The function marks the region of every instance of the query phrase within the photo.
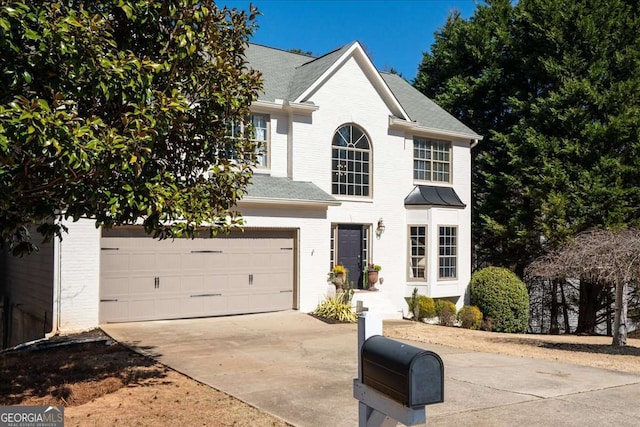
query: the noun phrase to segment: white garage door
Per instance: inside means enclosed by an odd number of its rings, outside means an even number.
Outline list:
[[[158,241],[144,235],[138,230],[129,229],[129,237],[120,229],[115,233],[103,234],[101,245],[100,322],[117,322],[168,319],[287,310],[294,307],[294,241],[292,232],[253,232],[250,238],[209,238],[181,239]]]

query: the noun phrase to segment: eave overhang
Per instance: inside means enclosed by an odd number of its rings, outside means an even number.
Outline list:
[[[238,201],[239,206],[252,204],[257,205],[279,205],[283,206],[287,205],[292,206],[323,207],[334,206],[341,206],[341,201],[315,200],[286,199],[274,198],[253,197],[247,196]]]
[[[440,137],[445,137],[457,139],[468,139],[473,143],[482,140],[483,136],[473,133],[460,132],[423,126],[416,122],[406,120],[392,116],[389,116],[389,128],[402,129],[414,133],[426,133],[433,134]]]
[[[310,115],[319,109],[320,107],[310,102],[297,103],[278,99],[275,101],[268,101],[258,100],[253,102],[250,107],[253,112],[275,112],[282,111],[305,115]]]

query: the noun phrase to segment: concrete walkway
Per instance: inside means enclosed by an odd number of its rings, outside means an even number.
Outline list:
[[[357,374],[356,325],[330,325],[299,312],[281,312],[262,314],[213,318],[102,325],[103,329],[116,340],[153,357],[174,369],[298,426],[357,426],[357,402],[352,396],[352,380]],[[438,353],[443,358],[445,369],[445,402],[427,407],[427,426],[600,426],[605,425],[640,426],[640,378],[636,375],[560,363],[474,352],[418,343],[410,343]]]

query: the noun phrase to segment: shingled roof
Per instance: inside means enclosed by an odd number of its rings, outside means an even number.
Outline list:
[[[285,201],[289,203],[302,202],[329,205],[340,204],[335,198],[322,190],[314,184],[310,182],[300,181],[293,181],[292,179],[284,177],[273,177],[268,175],[258,174],[254,174],[251,183],[247,188],[248,193],[242,200],[246,202],[275,201]]]
[[[320,57],[313,57],[256,44],[250,44],[245,52],[249,67],[262,71],[264,91],[259,95],[259,100],[272,102],[279,100],[293,102],[318,80],[323,74],[357,43],[355,41]],[[476,133],[436,104],[412,86],[400,76],[388,73],[379,73],[384,83],[414,124],[420,127],[458,134],[476,138],[482,138]]]
[[[395,74],[387,73],[380,74],[409,116],[411,120],[424,127],[449,131],[466,134],[476,134],[473,131],[411,85],[401,77]]]

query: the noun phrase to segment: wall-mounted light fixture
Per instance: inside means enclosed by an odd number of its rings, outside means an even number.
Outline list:
[[[376,231],[376,235],[379,239],[384,232],[386,227],[385,226],[383,220],[383,218],[380,218],[378,221]]]

